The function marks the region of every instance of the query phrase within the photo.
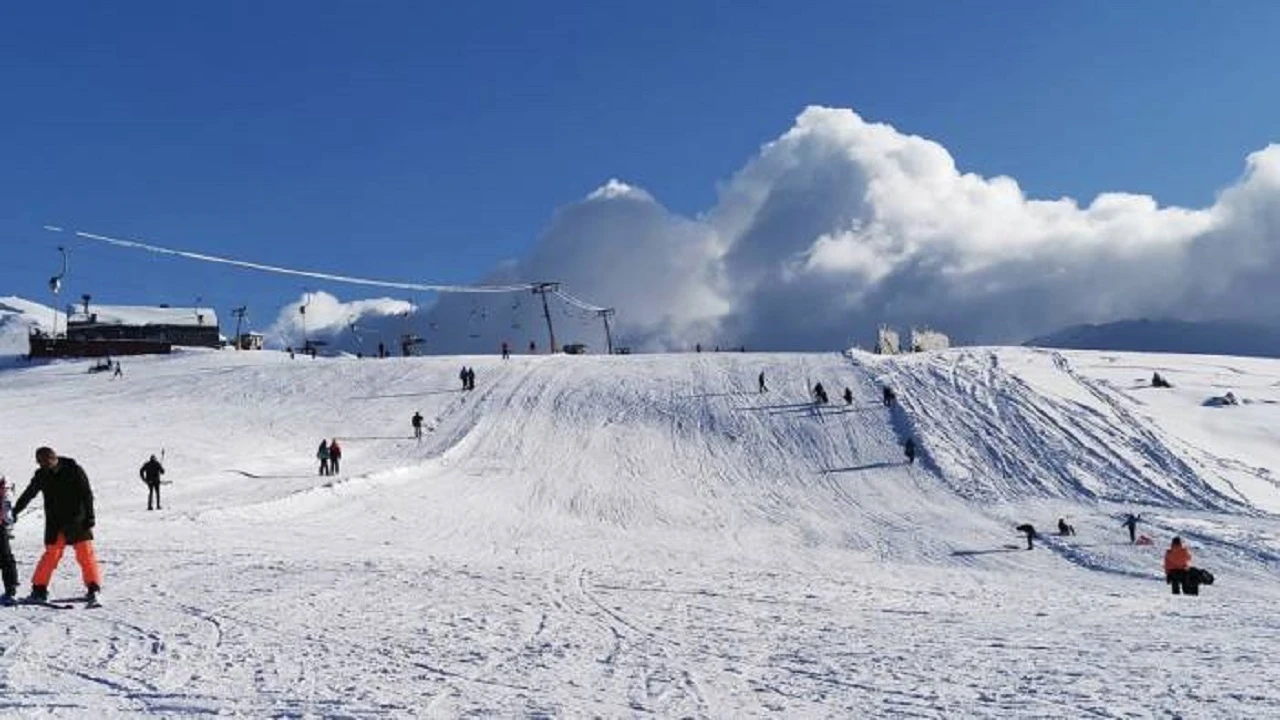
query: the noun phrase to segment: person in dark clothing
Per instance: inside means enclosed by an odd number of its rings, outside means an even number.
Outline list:
[[[44,552],[37,565],[32,581],[31,601],[48,602],[48,586],[68,544],[73,547],[90,603],[94,603],[101,588],[101,574],[94,551],[92,529],[96,523],[92,491],[85,471],[71,458],[60,457],[50,447],[41,447],[36,452],[36,459],[39,466],[26,490],[22,493],[14,507],[13,514],[16,519],[38,493],[43,495],[45,513]]]
[[[821,382],[815,384],[813,391],[814,401],[820,404],[826,404],[828,401],[828,396]]]
[[[885,386],[882,391],[882,402],[885,407],[891,407],[896,397],[894,393],[890,387]]]
[[[509,359],[509,345],[507,341],[503,341],[501,345],[501,355],[503,360]]]
[[[903,445],[904,454],[909,465],[913,464],[916,457],[916,444],[913,438],[907,438]]]
[[[411,423],[414,431],[414,438],[420,441],[422,437],[422,433],[423,417],[420,412],[416,411],[415,412],[411,419]]]
[[[319,461],[319,469],[318,474],[322,476],[326,476],[330,474],[330,458],[327,440],[322,439],[317,451],[316,456]]]
[[[1074,527],[1066,522],[1064,517],[1058,520],[1058,533],[1062,536],[1074,536],[1076,533]]]
[[[468,389],[468,368],[465,366],[463,366],[459,374],[459,378],[462,384],[462,390],[464,391]]]
[[[329,446],[330,468],[330,475],[336,475],[340,473],[340,463],[342,455],[342,450],[335,436],[330,442]]]
[[[1128,529],[1131,544],[1136,543],[1136,527],[1140,520],[1140,516],[1130,513],[1126,517],[1122,525]]]
[[[1021,533],[1025,534],[1027,542],[1027,550],[1033,549],[1033,539],[1038,536],[1035,528],[1029,524],[1024,524],[1016,526],[1015,530]]]
[[[16,595],[18,584],[18,574],[15,560],[11,548],[12,525],[13,521],[12,506],[12,492],[10,484],[4,476],[0,474],[0,576],[2,576],[4,593],[0,598],[0,605],[9,606],[17,604]]]
[[[529,343],[529,353],[532,354],[536,353],[536,342],[532,340]]]
[[[467,368],[467,390],[475,390],[475,373],[474,368]]]
[[[847,406],[848,405],[852,405],[853,399],[853,394],[850,388],[845,387],[843,395],[843,398]]]
[[[1154,372],[1151,381],[1151,386],[1155,388],[1170,388],[1171,386],[1158,372]]]
[[[161,509],[160,491],[161,477],[166,471],[155,455],[151,455],[148,461],[141,466],[139,472],[141,480],[148,486],[148,511],[152,510],[152,499],[154,495],[155,510]]]
[[[766,383],[764,371],[760,371],[758,378],[758,392],[762,394],[768,391]]]

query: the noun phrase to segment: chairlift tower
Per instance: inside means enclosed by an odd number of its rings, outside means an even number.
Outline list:
[[[615,308],[603,308],[596,311],[597,315],[602,318],[606,335],[607,351],[609,355],[613,355],[613,347],[610,324],[610,318],[616,314]]]
[[[247,306],[241,306],[233,309],[233,314],[236,318],[236,327],[234,339],[234,345],[237,351],[242,349],[241,344],[241,326],[247,312]]]
[[[548,292],[554,292],[558,291],[560,283],[556,282],[542,282],[535,283],[531,289],[533,293],[541,296],[544,313],[548,329],[550,345],[550,354],[556,354],[556,345],[552,320],[546,296]]]

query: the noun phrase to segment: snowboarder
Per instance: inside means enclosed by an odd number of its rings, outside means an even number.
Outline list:
[[[13,502],[11,487],[4,475],[0,475],[0,575],[3,579],[4,594],[0,598],[0,605],[9,606],[17,604],[16,595],[18,584],[18,573],[10,542],[12,534],[13,516],[12,510]]]
[[[1066,522],[1064,518],[1059,518],[1058,523],[1058,534],[1061,536],[1072,536],[1076,535],[1074,527]]]
[[[916,445],[913,438],[907,438],[903,445],[904,454],[909,465],[913,465],[916,455]]]
[[[48,603],[48,586],[68,544],[73,547],[87,592],[86,599],[91,606],[96,604],[102,578],[94,550],[92,529],[96,524],[92,491],[85,471],[72,458],[60,457],[48,446],[36,450],[36,460],[39,468],[13,508],[14,521],[38,493],[43,494],[45,513],[44,552],[38,563],[32,581],[29,602]]]
[[[1026,535],[1027,545],[1027,550],[1033,550],[1033,539],[1038,536],[1035,528],[1029,524],[1024,524],[1016,526],[1015,530]]]
[[[501,345],[501,353],[502,359],[506,360],[509,359],[509,345],[507,341],[503,341]]]
[[[315,456],[319,459],[319,475],[325,476],[330,474],[329,469],[330,456],[328,444],[326,440],[322,439]]]
[[[758,392],[762,394],[768,391],[766,383],[764,371],[760,371],[758,378]]]
[[[423,417],[419,411],[415,411],[415,413],[412,417],[411,422],[414,432],[414,436],[419,442],[422,438],[422,431]]]
[[[843,398],[847,406],[848,405],[852,405],[853,399],[853,394],[850,388],[846,387],[843,394]]]
[[[342,455],[342,450],[336,438],[332,438],[329,444],[330,472],[331,475],[336,475],[340,473],[340,462]]]
[[[148,461],[141,466],[139,471],[140,479],[148,486],[148,511],[152,510],[152,499],[154,495],[155,510],[161,509],[160,491],[161,477],[166,471],[155,455],[151,455]]]
[[[1140,520],[1140,516],[1130,513],[1126,517],[1122,524],[1122,526],[1127,528],[1130,536],[1130,541],[1132,545],[1137,542],[1136,533],[1136,527]]]
[[[1176,595],[1181,594],[1185,588],[1188,594],[1198,594],[1198,583],[1194,583],[1194,587],[1190,587],[1189,578],[1191,567],[1192,557],[1190,551],[1184,546],[1180,537],[1174,537],[1164,557],[1164,566],[1167,582],[1171,585],[1172,593]]]
[[[882,391],[882,403],[886,408],[891,407],[896,397],[896,396],[891,387],[885,386]]]

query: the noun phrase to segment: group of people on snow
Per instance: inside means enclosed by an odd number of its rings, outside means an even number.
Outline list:
[[[462,384],[462,390],[467,391],[475,389],[475,372],[473,368],[464,366],[459,373],[459,378]]]
[[[92,530],[96,524],[93,495],[88,478],[82,467],[71,458],[59,456],[52,448],[42,447],[36,450],[35,458],[38,467],[29,484],[15,502],[12,497],[12,485],[0,474],[0,567],[4,592],[0,599],[0,605],[17,605],[18,573],[11,545],[14,524],[37,494],[43,497],[45,520],[43,540],[44,550],[36,565],[26,602],[48,603],[50,583],[68,545],[72,546],[86,591],[85,600],[92,605],[97,603],[102,581],[102,574],[95,555]]]
[[[342,449],[336,437],[328,441],[322,439],[315,455],[319,461],[319,467],[318,474],[322,476],[337,475],[340,471],[340,463],[342,455]]]
[[[1191,553],[1181,537],[1174,537],[1165,553],[1163,565],[1167,582],[1170,586],[1173,594],[1199,595],[1199,586],[1214,583],[1214,575],[1208,571],[1193,566]],[[1131,544],[1141,544],[1136,533],[1136,527],[1141,520],[1140,515],[1128,513],[1120,525],[1128,530]],[[1015,527],[1016,531],[1025,535],[1028,550],[1034,549],[1033,539],[1039,536],[1032,524],[1021,524]],[[1063,536],[1076,536],[1076,529],[1063,518],[1058,518],[1058,535]],[[1141,536],[1149,543],[1146,536]]]

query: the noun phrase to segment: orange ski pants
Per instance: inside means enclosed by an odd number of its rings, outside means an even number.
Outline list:
[[[61,561],[66,544],[65,537],[60,533],[53,545],[46,545],[45,550],[36,567],[32,582],[32,586],[42,586],[47,588],[58,565]],[[81,572],[84,585],[101,585],[101,574],[91,539],[72,545]]]

